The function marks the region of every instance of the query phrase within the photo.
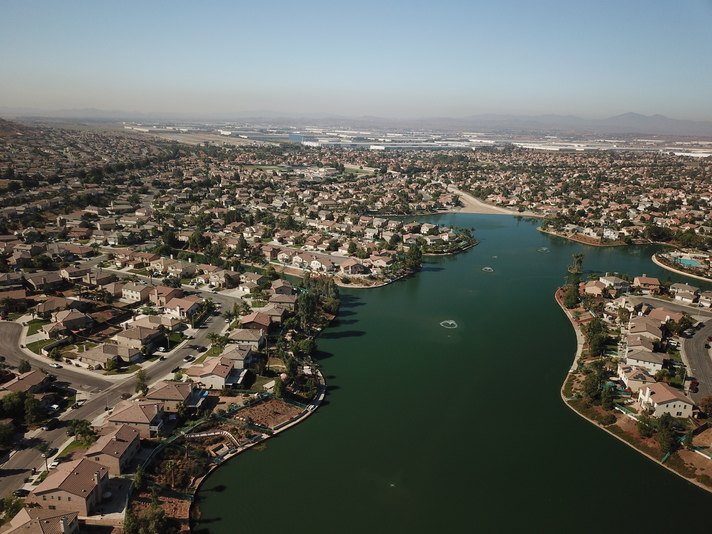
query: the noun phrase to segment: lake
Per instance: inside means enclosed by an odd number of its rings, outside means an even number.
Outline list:
[[[318,339],[320,362],[330,388],[325,404],[309,419],[266,443],[266,450],[245,452],[214,472],[198,494],[202,517],[196,533],[232,533],[242,529],[266,532],[405,533],[456,532],[597,532],[613,528],[640,528],[643,515],[656,518],[645,525],[646,532],[668,532],[689,525],[680,512],[702,511],[712,505],[712,496],[664,469],[576,415],[561,401],[559,391],[575,355],[575,336],[568,320],[554,301],[554,290],[564,282],[574,252],[584,252],[583,273],[614,271],[667,279],[670,274],[649,261],[656,247],[600,248],[586,246],[537,232],[535,222],[509,216],[451,214],[427,219],[442,224],[475,228],[479,245],[461,255],[426,259],[423,271],[412,278],[375,290],[343,290],[339,320]],[[441,327],[442,321],[455,321],[457,328]]]

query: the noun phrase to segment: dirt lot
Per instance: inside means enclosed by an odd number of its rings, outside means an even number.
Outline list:
[[[255,405],[241,409],[236,414],[236,419],[246,421],[251,420],[253,423],[271,428],[281,423],[286,421],[300,413],[302,410],[285,402],[280,401],[276,399],[271,399]]]

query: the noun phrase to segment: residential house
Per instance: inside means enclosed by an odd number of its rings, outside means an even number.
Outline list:
[[[250,329],[261,330],[265,332],[269,332],[269,329],[272,322],[269,316],[260,312],[253,312],[240,319],[241,326],[245,329]]]
[[[694,403],[679,390],[671,386],[664,382],[652,383],[641,388],[638,396],[638,400],[642,408],[650,412],[652,416],[657,417],[667,413],[674,417],[679,417],[686,418],[691,416],[693,411]]]
[[[5,384],[0,384],[0,392],[5,391],[10,392],[17,391],[21,391],[34,394],[37,394],[41,392],[47,387],[49,380],[47,375],[38,370],[31,370],[16,376]]]
[[[650,311],[647,316],[648,317],[655,320],[660,322],[661,325],[666,323],[667,321],[671,320],[677,323],[681,321],[684,316],[682,312],[674,312],[663,307],[655,308]]]
[[[210,274],[209,280],[209,284],[214,287],[229,289],[236,287],[239,283],[240,278],[240,274],[236,271],[221,269]]]
[[[636,350],[627,354],[625,358],[627,364],[644,368],[650,373],[654,374],[658,371],[662,370],[665,358],[664,354],[655,352],[651,352],[644,350]]]
[[[233,330],[229,334],[229,339],[239,345],[250,345],[255,350],[259,350],[265,343],[265,335],[263,330],[238,328]]]
[[[174,298],[178,298],[183,297],[183,290],[180,288],[173,288],[160,285],[151,287],[149,294],[149,301],[154,305],[161,306],[165,306],[167,302]]]
[[[234,369],[243,369],[249,366],[252,360],[252,346],[249,344],[230,344],[225,349],[221,355],[221,357],[232,360]]]
[[[233,361],[227,358],[221,356],[219,357],[207,358],[202,366],[192,366],[185,372],[189,377],[196,380],[207,388],[212,389],[221,389],[231,385],[238,379],[232,374],[234,367]]]
[[[159,401],[163,403],[165,413],[172,414],[177,413],[181,404],[188,408],[194,408],[199,407],[204,398],[203,391],[199,389],[191,382],[182,382],[164,381],[156,384],[148,391],[144,399],[148,401]]]
[[[318,256],[313,258],[309,265],[313,270],[318,271],[327,272],[332,271],[336,268],[333,262],[326,257],[322,256]]]
[[[80,361],[92,366],[96,369],[105,369],[108,361],[112,361],[117,364],[124,363],[133,363],[139,361],[142,355],[138,348],[115,345],[115,344],[104,343],[96,346],[78,355]]]
[[[154,437],[163,426],[164,418],[164,410],[162,402],[140,402],[126,401],[118,404],[114,409],[112,414],[107,417],[107,422],[115,426],[128,425],[138,430],[141,439],[147,439]]]
[[[654,277],[649,277],[644,274],[641,276],[635,277],[633,283],[633,287],[637,287],[640,288],[643,294],[656,294],[660,292],[661,285],[658,279]]]
[[[102,286],[108,284],[112,282],[116,279],[115,275],[109,272],[101,271],[103,272],[90,272],[83,275],[81,280],[85,285],[90,286]]]
[[[76,282],[81,281],[83,277],[91,272],[91,268],[87,266],[83,266],[81,267],[67,267],[60,269],[59,273],[62,278],[68,281],[72,282]]]
[[[152,290],[152,287],[147,285],[142,284],[128,283],[122,289],[122,298],[132,302],[146,302],[149,300],[149,296]]]
[[[662,340],[663,335],[660,326],[660,321],[649,317],[635,317],[630,320],[630,325],[629,334],[637,334],[651,339],[652,340]]]
[[[189,319],[200,310],[200,306],[203,301],[201,298],[193,295],[182,298],[174,298],[165,304],[164,309],[165,313],[171,316],[181,319]]]
[[[625,385],[625,387],[635,394],[640,390],[640,388],[649,384],[655,383],[655,379],[645,368],[624,364],[618,364],[617,376]]]
[[[598,280],[592,280],[584,284],[584,293],[589,296],[598,297],[603,297],[604,291],[606,287],[604,283]]]
[[[112,282],[102,286],[102,288],[108,292],[108,294],[115,298],[121,298],[123,295],[123,289],[126,284],[122,282]]]
[[[146,346],[150,352],[157,344],[163,340],[163,335],[159,330],[140,326],[135,326],[122,331],[116,334],[116,340],[119,346],[134,348],[140,350],[142,346]]]
[[[137,318],[135,316],[132,322],[128,323],[132,326],[141,326],[149,328],[161,330],[161,326],[168,332],[174,332],[182,324],[181,321],[173,317],[162,315],[148,315]]]
[[[110,474],[116,476],[124,474],[129,470],[129,466],[140,450],[140,433],[138,429],[129,425],[121,425],[117,427],[105,427],[104,430],[108,432],[99,437],[89,448],[84,455],[86,459],[96,462],[108,468]]]
[[[74,309],[56,311],[52,315],[52,321],[61,326],[61,331],[68,332],[77,332],[84,329],[93,323],[93,319],[87,315]]]
[[[282,295],[292,295],[294,290],[292,284],[287,280],[281,279],[277,279],[272,282],[271,287],[272,293],[275,295],[279,294]]]
[[[262,313],[269,316],[273,324],[280,325],[286,319],[289,314],[289,310],[287,307],[277,304],[273,303],[269,303],[259,311]]]
[[[712,291],[703,291],[699,296],[699,304],[704,307],[712,307]]]
[[[0,531],[5,534],[79,534],[79,529],[78,512],[71,512],[64,510],[53,510],[37,508],[23,507]]]
[[[41,271],[32,275],[26,276],[26,280],[32,287],[36,291],[45,290],[45,288],[54,289],[61,287],[65,282],[58,272],[46,271]]]
[[[367,274],[371,271],[358,260],[354,258],[348,258],[339,265],[341,271],[345,274],[352,275]]]
[[[272,304],[280,305],[290,311],[294,311],[296,305],[297,297],[296,295],[273,294],[268,298],[268,302]]]
[[[65,463],[60,463],[58,467],[50,472],[46,478],[36,487],[32,490],[26,499],[27,504],[36,505],[44,509],[56,511],[76,512],[81,516],[92,516],[102,501],[104,494],[108,491],[109,471],[107,467],[95,461],[93,462],[85,458],[81,459]]]

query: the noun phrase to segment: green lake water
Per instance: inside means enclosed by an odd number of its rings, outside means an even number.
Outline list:
[[[214,472],[202,487],[197,499],[203,516],[195,533],[272,532],[376,533],[485,532],[597,532],[617,528],[635,528],[645,522],[645,532],[668,532],[685,526],[681,513],[706,510],[712,503],[712,496],[672,474],[574,414],[560,399],[559,390],[575,355],[575,334],[553,297],[555,288],[564,282],[573,252],[585,252],[584,273],[614,271],[668,278],[669,274],[650,262],[653,247],[592,248],[537,232],[535,223],[508,216],[456,214],[428,219],[444,224],[475,228],[480,245],[458,256],[428,259],[421,274],[377,290],[343,290],[339,320],[319,338],[320,361],[330,389],[324,405],[303,423],[267,442],[266,450],[245,452]],[[453,319],[459,327],[446,330],[439,323]]]

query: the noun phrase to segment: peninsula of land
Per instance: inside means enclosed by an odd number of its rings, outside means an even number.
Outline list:
[[[656,279],[642,275],[631,281],[615,276],[607,275],[586,283],[579,282],[557,289],[555,296],[557,302],[570,320],[576,334],[577,346],[573,362],[561,390],[562,400],[578,414],[661,465],[706,490],[712,492],[712,450],[709,445],[712,433],[706,418],[712,407],[711,385],[689,376],[685,370],[708,358],[706,349],[701,349],[702,344],[711,339],[712,327],[703,323],[712,317],[709,300],[704,301],[704,312],[696,298],[693,308],[687,301],[690,295],[697,295],[699,290],[682,282],[665,286]]]

